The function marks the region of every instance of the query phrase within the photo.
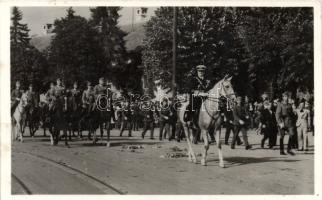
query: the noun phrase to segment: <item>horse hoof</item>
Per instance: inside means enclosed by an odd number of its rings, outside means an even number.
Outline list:
[[[220,163],[219,165],[221,168],[225,168],[225,167],[224,163]]]
[[[206,164],[206,160],[204,159],[201,160],[201,165],[204,166],[208,165]]]
[[[110,147],[110,143],[108,143],[107,142],[106,147]]]

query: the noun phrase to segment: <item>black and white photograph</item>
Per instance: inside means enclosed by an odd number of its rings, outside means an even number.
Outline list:
[[[7,89],[11,96],[0,96],[9,103],[4,106],[10,114],[1,123],[8,121],[5,135],[10,143],[4,143],[9,159],[7,190],[12,197],[23,195],[236,195],[310,195],[314,198],[319,198],[316,184],[320,183],[316,173],[317,152],[321,152],[316,142],[321,139],[316,122],[317,87],[322,86],[317,79],[316,61],[321,68],[321,58],[316,56],[316,29],[316,19],[321,24],[320,18],[315,18],[318,7],[310,6],[214,6],[165,6],[156,4],[152,6],[131,6],[94,5],[32,6],[11,4],[7,7],[10,14],[7,33],[9,61]],[[7,163],[1,160],[2,167]]]

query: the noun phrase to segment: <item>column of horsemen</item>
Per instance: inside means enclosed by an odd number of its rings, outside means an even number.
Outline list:
[[[24,92],[27,96],[30,108],[37,112],[32,116],[31,112],[26,112],[27,119],[35,119],[40,126],[44,126],[44,119],[40,119],[46,107],[52,102],[59,102],[63,105],[67,98],[73,99],[75,112],[79,112],[79,117],[76,121],[75,129],[80,129],[80,121],[87,123],[94,123],[98,118],[89,122],[86,118],[90,112],[95,109],[108,110],[111,114],[109,119],[114,126],[104,127],[109,130],[113,128],[119,129],[119,136],[122,136],[124,131],[128,129],[128,137],[132,137],[132,131],[137,131],[142,128],[141,138],[144,139],[147,131],[150,131],[150,139],[154,139],[154,129],[159,126],[159,140],[167,139],[181,141],[184,137],[182,123],[178,118],[176,108],[180,105],[177,100],[165,98],[158,102],[150,100],[139,101],[140,99],[123,98],[119,100],[114,99],[110,84],[104,78],[100,78],[97,85],[93,86],[91,82],[87,82],[85,91],[80,90],[77,82],[74,82],[73,87],[69,89],[65,88],[61,79],[57,78],[56,83],[50,83],[50,88],[43,94],[37,95],[31,83],[27,91],[23,91],[19,81],[16,82],[16,87],[11,93],[11,112],[13,113],[20,100]],[[244,144],[246,150],[251,149],[253,145],[249,145],[247,131],[250,129],[255,129],[257,134],[263,135],[261,142],[262,149],[268,138],[268,148],[273,148],[277,143],[277,137],[279,134],[280,154],[285,156],[284,145],[284,136],[288,133],[287,153],[294,156],[294,148],[300,151],[308,151],[308,132],[313,129],[313,100],[312,95],[301,95],[294,99],[290,92],[283,92],[281,98],[269,99],[267,94],[263,94],[259,101],[255,102],[251,102],[247,96],[238,96],[231,109],[226,110],[221,113],[223,124],[225,131],[224,144],[229,145],[230,132],[234,133],[230,144],[231,148],[235,150],[235,144],[240,145]],[[198,117],[200,105],[204,96],[198,95],[207,91],[211,85],[209,80],[205,78],[206,66],[200,65],[196,67],[197,74],[189,81],[190,95],[185,99],[195,103],[193,104],[189,103],[184,121],[189,124],[189,127],[197,133],[193,143],[198,143],[200,138],[196,121]],[[216,142],[214,138],[213,133],[209,131],[211,142]],[[101,127],[101,138],[103,135],[103,127]],[[87,139],[92,139],[90,133]],[[238,136],[241,131],[242,139]]]

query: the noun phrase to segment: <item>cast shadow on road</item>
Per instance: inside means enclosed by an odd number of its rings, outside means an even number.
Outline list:
[[[110,141],[110,147],[114,147],[126,145],[153,145],[160,144],[162,143],[157,141],[153,142],[145,142],[141,140],[122,141],[112,141],[114,140]],[[100,146],[106,146],[106,141],[100,142],[102,141],[99,141],[95,144],[94,144],[91,142],[79,144],[81,146],[93,146],[91,147]]]
[[[297,162],[302,160],[294,159],[281,159],[284,157],[227,157],[225,158],[224,159],[226,168],[234,167],[243,165],[259,163],[263,163],[270,162],[270,163],[275,162]],[[218,166],[219,164],[219,160],[217,159],[209,159],[208,161],[208,165]],[[212,163],[215,162],[214,164]]]

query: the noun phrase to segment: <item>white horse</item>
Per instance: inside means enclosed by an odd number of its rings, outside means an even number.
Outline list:
[[[20,99],[20,101],[15,110],[12,116],[12,141],[17,140],[19,139],[20,136],[20,141],[23,142],[23,137],[24,127],[26,120],[26,110],[25,108],[28,104],[28,98],[26,94],[27,93],[23,93]]]
[[[209,129],[214,130],[216,137],[216,141],[218,150],[219,158],[219,167],[225,167],[222,153],[220,136],[221,136],[221,115],[219,107],[220,99],[224,96],[227,100],[227,107],[230,102],[234,101],[236,98],[231,82],[231,77],[226,77],[221,80],[207,93],[203,94],[205,98],[202,103],[199,114],[198,123],[204,143],[204,150],[202,155],[201,164],[206,167],[207,157],[207,153],[209,148],[208,133]],[[198,163],[197,162],[196,156],[193,150],[192,143],[192,131],[184,120],[184,114],[189,103],[188,101],[181,104],[181,108],[179,111],[179,118],[183,125],[188,145],[188,158],[190,162]]]

